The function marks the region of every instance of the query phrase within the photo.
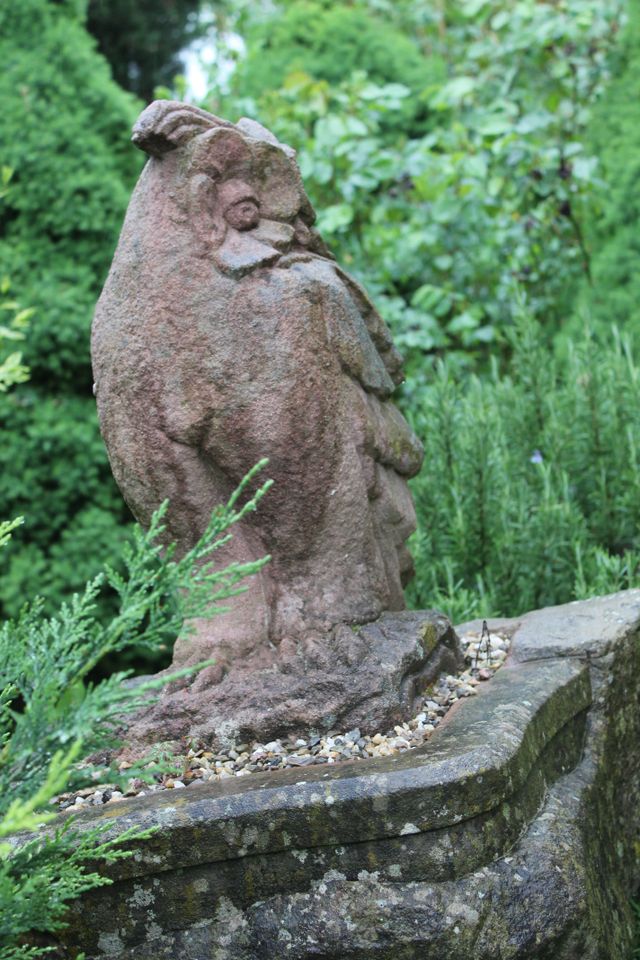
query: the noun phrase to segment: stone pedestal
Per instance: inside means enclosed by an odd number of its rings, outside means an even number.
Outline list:
[[[139,843],[134,856],[111,867],[113,885],[90,893],[72,910],[66,941],[96,960],[266,960],[374,960],[521,960],[628,960],[633,936],[629,899],[639,880],[637,851],[640,834],[639,590],[533,613],[516,621],[500,622],[514,634],[509,661],[476,697],[460,702],[425,746],[397,757],[261,775],[130,800],[80,816],[81,823],[112,822],[114,831],[157,824],[160,828],[149,840]]]
[[[414,716],[426,688],[444,672],[453,673],[464,664],[458,637],[447,618],[435,611],[388,611],[373,623],[351,626],[340,624],[323,636],[306,638],[295,644],[282,644],[269,659],[263,652],[232,663],[223,678],[214,683],[205,673],[163,692],[154,706],[134,718],[132,734],[124,738],[137,744],[178,739],[187,736],[204,739],[207,743],[248,740],[264,742],[289,733],[323,733],[336,728],[347,730],[357,726],[364,732],[378,732]]]

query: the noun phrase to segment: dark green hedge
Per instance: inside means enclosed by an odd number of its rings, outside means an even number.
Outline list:
[[[89,335],[92,312],[109,264],[131,188],[142,163],[128,141],[128,133],[139,104],[112,81],[109,68],[85,30],[81,5],[52,3],[45,0],[22,0],[0,6],[0,125],[1,163],[14,171],[10,191],[0,207],[0,275],[10,277],[14,296],[25,306],[35,307],[24,351],[31,370],[31,383],[0,398],[0,497],[3,518],[25,515],[25,524],[0,559],[0,600],[6,613],[14,613],[27,598],[42,592],[53,606],[95,572],[127,534],[129,515],[113,482],[97,426],[89,356]]]

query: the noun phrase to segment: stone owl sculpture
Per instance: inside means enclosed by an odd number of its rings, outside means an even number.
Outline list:
[[[133,142],[150,156],[131,200],[113,264],[96,310],[91,339],[99,420],[115,477],[135,517],[144,525],[164,498],[170,501],[167,536],[185,551],[199,538],[215,505],[225,501],[249,468],[266,455],[274,485],[255,513],[243,520],[220,560],[251,560],[270,554],[272,558],[228,613],[196,624],[195,632],[177,641],[173,660],[178,665],[213,656],[224,664],[308,635],[321,636],[338,624],[362,624],[404,606],[402,587],[413,570],[405,543],[416,523],[407,481],[421,466],[424,451],[390,397],[402,378],[401,363],[387,328],[363,289],[335,262],[313,225],[315,217],[291,150],[255,121],[226,122],[190,105],[159,100],[145,109],[134,127]]]

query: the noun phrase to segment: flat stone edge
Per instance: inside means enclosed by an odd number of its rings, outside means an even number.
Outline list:
[[[122,801],[116,805],[80,814],[75,823],[80,830],[111,823],[107,836],[132,828],[160,827],[155,835],[134,845],[134,857],[118,862],[109,875],[121,879],[239,857],[340,843],[381,840],[449,826],[497,807],[521,787],[547,744],[577,715],[588,708],[591,698],[588,669],[578,662],[560,661],[503,668],[478,696],[461,701],[425,747],[397,757],[336,765],[333,769],[295,770],[248,777],[217,785],[207,785]]]
[[[640,588],[545,608],[525,613],[518,617],[487,619],[490,630],[506,632],[512,639],[510,660],[522,663],[537,660],[569,657],[596,658],[607,655],[626,635],[640,628]],[[457,626],[455,630],[459,633],[479,631],[483,622],[481,618]]]

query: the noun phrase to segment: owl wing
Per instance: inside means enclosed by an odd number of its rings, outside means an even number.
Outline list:
[[[392,469],[402,476],[413,476],[419,471],[423,458],[422,445],[400,412],[390,400],[395,388],[403,379],[402,358],[393,343],[389,330],[362,287],[342,269],[333,264],[337,281],[328,294],[330,300],[326,305],[326,314],[331,327],[331,337],[344,372],[362,391],[359,407],[365,423],[366,440],[363,447],[374,461]]]

